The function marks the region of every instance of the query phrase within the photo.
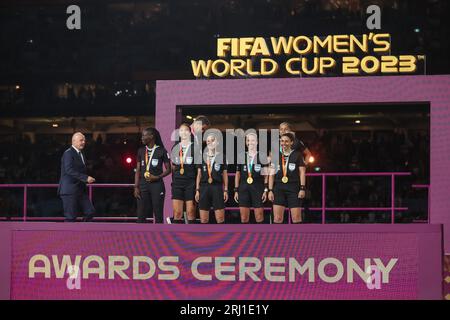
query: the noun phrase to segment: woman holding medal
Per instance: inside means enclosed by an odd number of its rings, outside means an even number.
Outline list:
[[[192,224],[195,223],[196,213],[194,201],[196,182],[196,167],[194,163],[194,146],[191,140],[191,134],[190,127],[187,123],[180,124],[179,131],[180,141],[172,148],[172,163],[171,163],[173,175],[172,176],[172,199],[174,214],[173,223],[183,223],[183,209],[185,203],[188,222]]]
[[[207,152],[202,158],[202,163],[198,168],[196,183],[196,190],[195,199],[199,204],[201,223],[209,223],[209,211],[212,206],[215,212],[215,217],[218,224],[224,223],[225,213],[225,203],[228,199],[228,185],[227,166],[224,154],[217,151],[216,149],[218,142],[214,134],[209,134],[206,139],[207,147]]]
[[[255,133],[246,134],[246,143],[248,151],[246,152],[245,163],[236,165],[235,185],[234,194],[234,200],[239,204],[241,220],[241,223],[249,223],[250,208],[254,208],[255,217],[256,223],[263,223],[264,217],[264,212],[263,203],[266,202],[268,189],[267,188],[268,178],[267,174],[263,176],[264,170],[260,163],[259,155],[257,149],[257,136]]]
[[[156,223],[163,223],[163,212],[165,192],[165,187],[163,181],[164,177],[171,173],[171,168],[168,154],[163,144],[158,130],[154,128],[148,128],[143,130],[141,139],[144,146],[138,150],[137,157],[137,165],[135,174],[134,195],[137,200],[138,223],[144,223],[148,214],[152,213]],[[166,170],[163,173],[163,163]]]
[[[269,180],[269,200],[273,202],[274,223],[282,223],[285,209],[287,206],[290,210],[293,223],[301,223],[302,218],[301,215],[302,199],[305,197],[306,169],[302,154],[299,150],[292,150],[292,146],[296,137],[291,133],[286,133],[281,135],[280,143],[281,147],[279,158],[279,162],[282,166],[272,164],[272,171]]]

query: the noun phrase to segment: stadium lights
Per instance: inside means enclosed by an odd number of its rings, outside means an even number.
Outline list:
[[[60,126],[56,123],[53,123],[52,126],[53,128],[57,128]]]
[[[360,124],[362,122],[359,120],[355,120],[356,125],[357,124]]]
[[[21,89],[20,88],[20,85],[16,85],[15,88],[17,90]]]
[[[127,164],[131,164],[132,160],[131,157],[127,157],[125,160]]]
[[[313,156],[311,156],[308,158],[308,162],[310,163],[314,163],[315,159]]]

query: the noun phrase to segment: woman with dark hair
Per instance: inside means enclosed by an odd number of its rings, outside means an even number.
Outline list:
[[[190,126],[186,123],[180,124],[179,131],[180,141],[173,146],[171,156],[172,174],[172,201],[174,213],[173,223],[183,223],[183,208],[185,204],[188,223],[195,224],[196,213],[194,200],[196,181],[196,166],[194,162],[194,147],[191,138]]]
[[[282,223],[285,208],[288,207],[290,210],[293,223],[301,223],[302,219],[301,214],[302,200],[305,196],[306,170],[305,163],[302,154],[299,150],[293,150],[292,146],[296,137],[291,133],[283,133],[280,139],[281,148],[278,163],[271,163],[271,174],[269,177],[269,200],[273,202],[274,223]]]
[[[171,173],[171,168],[168,154],[164,146],[158,130],[154,128],[147,128],[142,131],[142,136],[141,140],[144,146],[138,150],[137,157],[137,163],[135,175],[134,191],[134,195],[137,200],[138,223],[142,223],[146,222],[146,218],[149,214],[153,214],[155,223],[163,223],[163,213],[165,193],[165,188],[163,178]],[[163,163],[166,170],[163,173]]]

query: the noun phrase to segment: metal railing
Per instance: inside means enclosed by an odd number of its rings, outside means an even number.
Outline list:
[[[385,211],[390,209],[391,213],[391,224],[395,223],[395,211],[408,210],[408,208],[395,208],[395,177],[400,176],[408,176],[412,173],[404,172],[378,172],[376,173],[311,173],[310,176],[322,176],[322,209],[321,207],[322,215],[322,224],[326,223],[325,222],[325,211],[340,211],[344,210],[351,211]],[[330,176],[386,176],[391,178],[391,206],[386,208],[326,208],[326,177]]]
[[[19,217],[12,217],[11,220],[33,221],[46,220],[64,220],[64,217],[27,217],[28,205],[28,189],[33,188],[57,188],[60,184],[0,184],[0,188],[23,188],[23,216],[18,218]],[[89,198],[92,202],[93,198],[93,188],[122,188],[133,187],[135,184],[114,184],[108,183],[106,184],[91,184],[87,185]],[[137,220],[137,217],[95,217],[94,220],[118,221],[133,220]],[[153,220],[153,218],[148,218],[148,220]]]
[[[306,176],[311,177],[321,177],[322,188],[321,201],[321,207],[311,207],[307,210],[321,212],[321,223],[326,224],[326,212],[351,211],[390,211],[391,219],[391,224],[395,223],[395,212],[400,211],[407,211],[408,207],[395,207],[395,178],[401,176],[411,176],[410,172],[387,172],[343,173],[340,172],[336,173],[307,173]],[[342,177],[364,177],[369,176],[386,177],[390,177],[391,190],[391,199],[389,207],[326,207],[327,177]],[[0,188],[23,188],[23,217],[15,217],[11,220],[20,220],[24,221],[39,220],[63,220],[63,217],[27,217],[27,207],[28,190],[31,188],[57,188],[59,184],[0,184]],[[91,184],[87,185],[89,197],[93,201],[93,188],[131,188],[135,184]],[[136,217],[97,217],[94,219],[110,221],[115,221],[136,220]],[[429,198],[429,185],[421,184],[411,186],[417,189],[427,189]],[[226,211],[233,210],[239,210],[239,207],[226,207]],[[429,224],[429,200],[428,203],[428,217],[427,221]],[[265,211],[271,210],[271,208],[264,208]],[[229,176],[234,176],[234,173],[230,173]],[[153,218],[148,219],[153,221]],[[289,218],[289,223],[291,222]]]
[[[307,173],[306,177],[321,177],[322,189],[321,196],[322,194],[321,207],[312,207],[307,209],[311,211],[321,211],[321,223],[326,224],[326,211],[332,211],[336,212],[341,211],[391,211],[391,224],[395,223],[395,211],[407,211],[408,207],[395,207],[395,178],[401,176],[410,176],[411,172],[352,172],[348,173],[344,172],[338,172],[334,173]],[[326,207],[326,193],[327,189],[326,180],[327,177],[331,177],[335,176],[367,176],[390,177],[391,189],[391,205],[388,207]],[[429,185],[412,185],[413,188],[428,188],[428,200],[429,198]],[[226,207],[227,210],[238,210],[240,207]],[[428,203],[428,210],[427,214],[428,218],[427,221],[429,224],[429,200]],[[271,208],[264,208],[264,210],[271,210]],[[287,223],[291,223],[290,218]]]

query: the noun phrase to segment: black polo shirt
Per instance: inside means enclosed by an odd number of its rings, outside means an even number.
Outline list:
[[[228,164],[227,166],[226,158],[225,154],[221,153],[218,153],[212,164],[211,169],[211,176],[213,180],[213,183],[218,183],[222,184],[223,182],[223,177],[222,175],[224,170],[227,170]],[[203,159],[202,164],[196,167],[201,169],[202,176],[200,182],[203,183],[208,183],[208,177],[209,179],[207,162]]]
[[[188,179],[190,180],[195,179],[196,175],[196,166],[194,162],[194,143],[191,142],[188,146],[182,148],[183,162],[184,173],[182,176],[180,173],[181,166],[180,151],[181,143],[177,143],[172,149],[172,156],[171,161],[174,166],[173,176],[173,180],[177,180],[180,179],[184,180]]]
[[[286,164],[287,160],[287,170],[286,170],[289,184],[291,182],[299,183],[299,167],[305,167],[305,164],[302,153],[298,150],[293,150],[289,156],[284,156]],[[282,163],[282,154],[280,151],[278,163],[274,164],[276,172],[275,177],[275,182],[282,183],[283,174]]]
[[[259,156],[259,152],[257,152],[254,160],[251,173],[254,180],[254,183],[263,183],[264,181],[264,176],[262,173],[266,172],[267,165],[261,165],[260,157]],[[251,160],[248,156],[248,152],[246,152],[246,157],[245,164],[237,164],[236,167],[236,172],[240,172],[240,180],[239,185],[246,184],[248,176],[248,172],[250,168],[249,164]]]
[[[170,158],[165,148],[158,146],[155,150],[152,158],[150,162],[149,169],[150,174],[157,176],[161,175],[163,172],[163,163],[168,163]],[[150,159],[151,151],[146,146],[139,148],[137,155],[137,161],[140,165],[140,173],[141,181],[145,181],[144,178],[144,174],[146,170],[146,160],[145,153],[148,152],[148,159]]]

